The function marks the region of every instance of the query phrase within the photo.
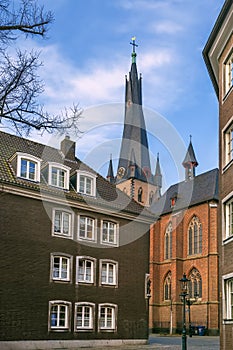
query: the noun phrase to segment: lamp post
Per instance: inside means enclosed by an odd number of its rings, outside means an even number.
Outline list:
[[[193,333],[192,334],[191,318],[191,310],[190,306],[198,300],[198,294],[196,291],[194,294],[194,299],[191,300],[190,297],[186,299],[188,307],[189,321],[189,337],[192,337]]]
[[[182,277],[179,281],[180,281],[181,292],[180,297],[182,298],[183,304],[183,319],[182,324],[183,322],[182,333],[182,350],[186,350],[187,348],[187,342],[186,323],[186,298],[188,294],[188,285],[189,279],[187,279],[185,272]]]

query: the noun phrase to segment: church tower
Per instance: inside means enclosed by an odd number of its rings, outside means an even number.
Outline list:
[[[190,141],[187,152],[184,159],[183,163],[182,163],[185,169],[185,179],[186,181],[194,178],[195,176],[195,169],[198,165],[194,151],[191,139],[191,135],[190,137]]]
[[[142,77],[138,75],[136,61],[136,48],[135,37],[130,44],[133,46],[132,55],[131,69],[125,83],[125,107],[124,126],[119,159],[117,170],[117,174],[115,178],[115,183],[118,188],[122,190],[137,201],[146,206],[150,206],[155,199],[157,200],[161,195],[162,180],[159,162],[159,158],[157,158],[156,169],[156,175],[152,174],[149,154],[148,141],[142,105]]]

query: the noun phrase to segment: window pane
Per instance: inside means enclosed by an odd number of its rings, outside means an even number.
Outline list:
[[[63,213],[63,233],[65,234],[69,234],[69,226],[70,214],[67,213]]]
[[[59,278],[59,274],[60,262],[60,258],[58,257],[54,257],[54,261],[53,272],[53,278]]]
[[[52,170],[52,177],[51,181],[52,185],[57,186],[57,180],[58,174],[57,173],[58,169],[53,167]]]
[[[84,193],[85,193],[85,177],[81,175],[80,174],[79,183],[79,192]]]
[[[101,279],[102,282],[105,283],[107,282],[107,264],[105,263],[103,264],[102,264]]]
[[[29,179],[34,180],[35,178],[36,165],[35,163],[30,161],[29,164]]]
[[[87,177],[86,178],[86,194],[91,194],[92,193],[91,188],[92,190],[92,179],[91,179]]]
[[[20,175],[21,177],[25,177],[26,179],[27,175],[27,160],[25,159],[21,159],[21,170]]]
[[[58,211],[55,212],[54,228],[54,232],[62,233],[61,232],[61,225],[62,213]]]

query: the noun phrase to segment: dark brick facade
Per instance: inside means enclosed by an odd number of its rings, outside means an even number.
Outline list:
[[[125,206],[116,212],[109,201],[109,207],[104,208],[100,205],[93,207],[76,199],[75,194],[66,201],[59,191],[44,195],[19,185],[15,185],[2,180],[0,195],[0,229],[2,254],[0,259],[2,281],[0,291],[0,327],[1,341],[26,340],[59,340],[126,339],[148,339],[148,299],[145,292],[145,277],[149,270],[149,226],[151,218],[149,212],[145,217],[139,213],[133,213],[132,208],[128,211]],[[52,212],[54,208],[65,208],[69,202],[69,208],[73,213],[73,238],[69,239],[52,235]],[[57,300],[70,303],[69,329],[63,330],[51,330],[49,326],[49,302]],[[70,281],[54,281],[51,277],[51,256],[54,252],[71,256],[72,265]],[[77,238],[77,216],[87,214],[96,219],[97,231],[97,241],[91,244],[83,244]],[[94,303],[93,330],[89,331],[76,331],[74,322],[76,302]],[[94,284],[89,284],[76,283],[76,274],[77,270],[76,261],[76,256],[87,256],[96,259]],[[119,247],[106,247],[100,243],[100,226],[103,219],[111,220],[119,224]],[[98,306],[103,303],[116,305],[116,326],[114,331],[104,331],[99,329],[99,317]],[[116,286],[100,284],[100,259],[108,259],[118,262],[118,282]],[[111,191],[116,187],[103,180],[108,185]]]

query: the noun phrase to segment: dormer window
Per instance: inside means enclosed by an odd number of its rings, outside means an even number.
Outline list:
[[[19,177],[28,180],[38,182],[40,181],[40,169],[41,159],[38,158],[34,156],[23,153],[17,153],[17,177]]]
[[[49,163],[49,174],[48,181],[49,185],[57,187],[68,190],[69,188],[69,180],[70,168],[64,165],[63,165],[56,163]]]
[[[177,193],[175,193],[170,199],[170,206],[172,209],[175,205],[177,201]]]
[[[96,195],[96,175],[86,172],[82,172],[78,171],[77,174],[77,192],[87,195],[94,196]]]

